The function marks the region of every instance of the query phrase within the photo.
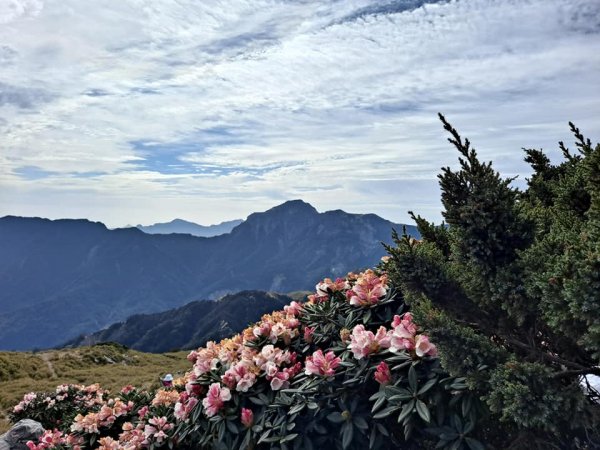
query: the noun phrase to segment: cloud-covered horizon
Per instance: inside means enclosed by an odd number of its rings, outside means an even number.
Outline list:
[[[0,9],[0,214],[57,217],[85,217],[112,225],[164,222],[178,217],[206,224],[241,218],[289,199],[302,198],[322,211],[339,208],[358,213],[372,212],[398,222],[408,222],[408,209],[441,221],[437,175],[441,166],[456,166],[457,153],[448,144],[436,113],[441,111],[505,177],[519,175],[520,184],[530,171],[523,161],[522,147],[543,148],[558,159],[557,141],[571,141],[567,124],[572,119],[591,140],[600,140],[600,4],[595,0],[389,0],[299,1],[269,0],[217,2],[127,0],[84,3],[76,0],[5,0]]]

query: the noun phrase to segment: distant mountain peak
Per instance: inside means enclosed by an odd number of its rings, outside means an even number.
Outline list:
[[[316,215],[320,213],[310,204],[300,199],[295,200],[290,200],[269,209],[267,211],[254,213],[249,216],[248,219],[249,221],[251,217],[264,216],[276,216],[279,214],[293,214],[312,215]]]
[[[286,209],[294,209],[294,210],[298,209],[314,211],[317,211],[311,204],[300,199],[293,199],[295,200],[290,200],[283,203],[271,209],[279,209],[277,208]]]
[[[175,218],[169,222],[163,223],[154,223],[156,224],[145,226],[139,224],[135,227],[147,234],[188,234],[201,237],[211,237],[229,233],[238,225],[244,221],[240,220],[235,220],[222,222],[218,224],[205,226],[193,222],[178,218]]]
[[[213,238],[197,238],[190,233],[154,236],[133,228],[108,230],[102,224],[83,221],[5,218],[0,221],[0,349],[27,349],[58,344],[81,333],[86,333],[124,319],[133,314],[150,313],[178,306],[196,298],[217,298],[227,293],[255,289],[284,292],[312,289],[316,280],[326,277],[335,277],[377,264],[385,251],[380,242],[391,244],[392,227],[400,231],[403,227],[371,214],[351,214],[340,211],[320,213],[305,201],[293,200],[264,212],[253,214],[230,232]],[[207,313],[203,315],[209,322],[217,318]],[[224,318],[231,325],[234,319]]]

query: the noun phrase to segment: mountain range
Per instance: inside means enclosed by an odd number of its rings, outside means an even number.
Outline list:
[[[207,238],[180,234],[152,235],[135,228],[109,230],[103,223],[68,219],[54,220],[8,216],[0,218],[0,348],[21,350],[53,347],[77,336],[99,330],[135,314],[164,311],[200,299],[215,299],[229,293],[252,289],[282,292],[310,289],[323,277],[340,275],[376,264],[384,253],[381,242],[390,243],[392,227],[399,230],[403,227],[371,214],[349,214],[339,210],[321,213],[305,202],[295,199],[264,212],[252,214],[228,234]],[[415,227],[408,227],[406,231],[416,236]]]
[[[263,314],[282,309],[292,301],[291,297],[270,292],[256,291],[243,291],[239,293],[227,295],[217,301],[195,301],[178,308],[159,313],[134,315],[123,322],[115,323],[106,329],[87,335],[83,335],[67,343],[66,347],[85,346],[108,342],[116,342],[139,351],[158,353],[184,349],[194,349],[204,345],[209,340],[218,341],[242,331],[249,323],[257,322]]]
[[[138,225],[135,227],[148,234],[170,234],[174,233],[183,234],[188,234],[201,237],[211,237],[223,234],[230,233],[233,229],[235,227],[243,222],[242,219],[223,222],[218,224],[206,226],[180,219],[175,219],[170,222],[164,223],[158,223],[146,226]]]

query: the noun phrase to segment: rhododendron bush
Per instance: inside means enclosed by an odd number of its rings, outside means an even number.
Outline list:
[[[303,303],[293,302],[282,311],[263,316],[262,320],[239,334],[218,343],[212,342],[190,353],[191,370],[172,387],[148,393],[128,386],[114,397],[96,387],[62,387],[53,395],[29,394],[14,410],[12,419],[27,417],[38,418],[48,430],[38,443],[28,443],[30,449],[63,448],[138,449],[163,447],[221,449],[338,449],[445,448],[483,448],[474,435],[478,414],[478,401],[467,391],[462,379],[450,377],[441,369],[435,346],[414,321],[397,291],[389,282],[381,268],[334,280],[326,279],[317,284],[315,293]]]

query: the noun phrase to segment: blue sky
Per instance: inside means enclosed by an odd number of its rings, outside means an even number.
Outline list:
[[[51,217],[85,217],[115,226],[164,221],[178,217],[206,224],[248,216],[289,199],[303,198],[321,211],[340,208],[350,212],[378,214],[394,221],[407,222],[409,209],[440,222],[440,201],[436,176],[442,166],[456,166],[457,154],[448,144],[436,115],[440,110],[504,176],[518,176],[521,185],[529,172],[521,147],[544,148],[557,161],[557,140],[571,141],[567,124],[571,119],[594,141],[600,140],[600,5],[597,0],[375,0],[256,0],[252,1],[140,0],[0,0],[0,214]]]

